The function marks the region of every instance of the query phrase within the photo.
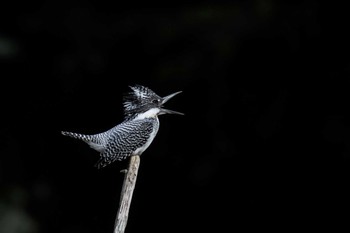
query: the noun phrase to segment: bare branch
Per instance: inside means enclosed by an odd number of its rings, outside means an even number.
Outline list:
[[[137,178],[138,171],[140,163],[140,157],[137,155],[133,155],[130,159],[129,167],[125,176],[121,193],[120,203],[119,205],[119,209],[115,220],[114,233],[124,233],[127,223],[130,205]]]

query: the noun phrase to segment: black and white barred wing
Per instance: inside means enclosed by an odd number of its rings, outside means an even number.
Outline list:
[[[130,156],[138,149],[145,145],[148,141],[152,133],[153,129],[154,120],[147,120],[137,120],[121,123],[123,124],[118,125],[115,129],[111,131],[106,145],[104,151],[100,154],[101,156],[99,160],[96,165],[99,168],[105,167],[107,165],[117,160],[123,160]]]

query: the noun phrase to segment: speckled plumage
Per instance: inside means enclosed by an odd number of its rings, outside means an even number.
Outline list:
[[[100,152],[100,158],[96,164],[97,168],[102,168],[115,161],[119,160],[123,160],[132,155],[140,155],[149,147],[157,133],[159,128],[159,121],[158,116],[165,113],[176,114],[182,114],[180,113],[162,108],[163,104],[180,92],[161,98],[151,90],[149,88],[138,85],[131,87],[132,91],[128,95],[124,96],[124,108],[125,120],[121,123],[107,131],[98,134],[88,135],[62,131],[63,135],[82,140],[83,141],[90,145],[90,147]]]

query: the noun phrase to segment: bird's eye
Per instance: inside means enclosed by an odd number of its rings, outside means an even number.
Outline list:
[[[152,99],[152,103],[157,104],[159,103],[159,100],[158,99],[154,99],[153,101]]]

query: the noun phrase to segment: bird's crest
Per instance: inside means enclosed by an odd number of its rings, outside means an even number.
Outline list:
[[[150,103],[153,99],[157,99],[160,98],[157,94],[150,89],[146,87],[140,85],[137,85],[133,86],[129,86],[132,90],[132,92],[127,93],[124,97],[124,104],[123,102],[125,116],[127,119],[132,117],[134,114],[139,112],[146,104]]]

